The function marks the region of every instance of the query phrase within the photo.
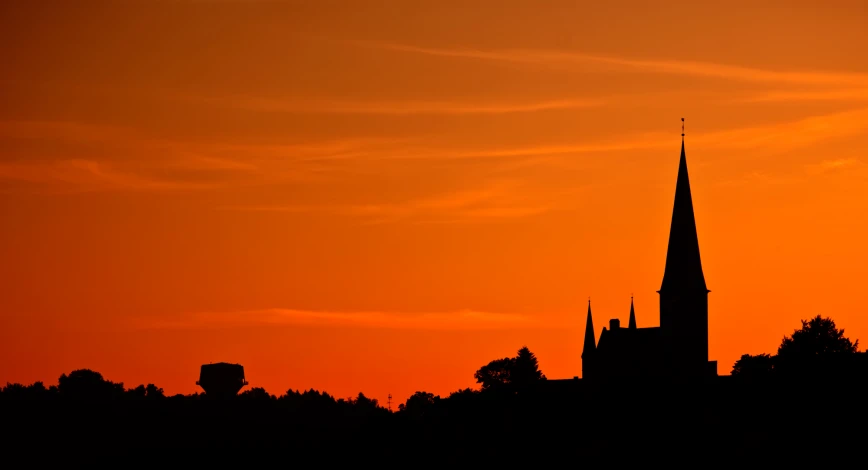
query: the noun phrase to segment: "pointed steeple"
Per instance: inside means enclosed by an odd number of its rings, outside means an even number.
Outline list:
[[[590,301],[589,299],[588,306],[583,350],[582,355],[583,359],[593,354],[596,349],[596,343],[591,310]]]
[[[629,320],[628,329],[634,330],[637,329],[636,319],[635,314],[633,299],[632,295],[631,297],[631,304]]]
[[[667,291],[701,291],[708,292],[701,264],[698,240],[687,167],[683,136],[682,133],[682,144],[673,210],[670,229],[667,255],[664,275],[660,292]]]

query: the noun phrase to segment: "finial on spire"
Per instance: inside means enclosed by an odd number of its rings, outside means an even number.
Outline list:
[[[685,135],[684,124],[685,119],[683,117],[681,118],[682,124],[682,137],[683,139]]]

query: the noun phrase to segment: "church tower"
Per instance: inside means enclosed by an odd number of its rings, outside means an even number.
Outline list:
[[[682,143],[663,282],[659,291],[660,305],[660,327],[664,348],[664,354],[668,375],[679,377],[696,377],[705,375],[709,372],[708,351],[708,292],[702,268],[684,145],[683,132]]]

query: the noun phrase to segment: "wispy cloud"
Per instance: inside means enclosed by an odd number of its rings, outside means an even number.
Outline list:
[[[287,213],[324,212],[329,212],[334,210],[334,206],[312,205],[226,205],[215,208],[218,210],[246,212],[264,212]]]
[[[868,86],[868,74],[860,73],[812,71],[782,71],[706,62],[678,60],[641,59],[589,54],[565,50],[523,49],[504,49],[492,50],[425,47],[373,41],[356,41],[358,45],[389,50],[436,56],[543,65],[586,65],[597,64],[630,68],[641,72],[673,74],[767,83],[821,85],[839,85],[843,84]]]
[[[735,149],[752,148],[776,152],[808,145],[830,139],[857,135],[868,130],[868,107],[844,111],[807,116],[799,119],[688,134],[690,142],[707,144],[723,149]],[[642,132],[603,140],[581,142],[502,147],[492,146],[481,148],[443,148],[403,147],[401,151],[382,154],[382,158],[415,159],[502,159],[518,157],[528,157],[538,161],[556,161],[556,157],[567,157],[573,155],[643,150],[670,149],[674,146],[672,133],[654,132]]]
[[[285,141],[255,142],[240,140],[170,140],[152,137],[137,130],[66,122],[2,122],[0,126],[0,138],[12,140],[22,138],[69,140],[72,157],[60,158],[39,154],[4,155],[0,160],[0,180],[13,181],[52,192],[81,191],[178,191],[279,184],[291,182],[334,184],[351,174],[360,174],[370,170],[400,172],[403,165],[412,160],[450,162],[465,160],[496,160],[498,164],[486,166],[489,176],[499,168],[521,168],[525,165],[572,166],[582,163],[573,156],[644,150],[667,150],[674,146],[672,133],[646,132],[606,139],[556,143],[543,141],[522,146],[509,146],[499,143],[475,146],[442,144],[436,136],[389,138],[337,138],[318,141]],[[341,214],[363,216],[370,220],[397,220],[429,215],[429,220],[488,219],[523,217],[552,210],[547,191],[537,188],[518,198],[518,189],[457,190],[452,196],[463,202],[451,206],[439,198],[354,204],[328,209]],[[795,120],[689,134],[689,141],[718,149],[749,149],[756,155],[778,154],[831,139],[848,137],[868,131],[868,107],[807,117]],[[9,146],[22,153],[28,146]],[[7,193],[22,185],[3,188]]]
[[[404,139],[390,138],[338,138],[319,141],[260,143],[214,139],[169,139],[150,135],[146,130],[74,121],[14,121],[0,121],[0,144],[15,142],[14,156],[7,153],[0,155],[0,180],[23,182],[38,192],[58,193],[102,191],[160,191],[199,190],[230,186],[262,185],[317,180],[338,162],[369,158],[395,146]],[[17,144],[28,140],[52,144],[55,148],[48,154],[42,145],[35,147]]]
[[[810,174],[815,174],[826,173],[831,171],[846,170],[851,170],[858,167],[864,168],[864,164],[860,159],[854,158],[841,158],[837,159],[829,159],[818,162],[805,165],[805,169]]]
[[[89,142],[101,142],[142,138],[135,130],[124,127],[84,122],[51,120],[5,120],[0,122],[0,137],[4,138],[29,139],[43,139],[48,138]]]
[[[558,99],[521,102],[467,102],[457,101],[449,102],[402,100],[380,102],[320,100],[316,102],[306,98],[291,99],[252,97],[243,97],[239,98],[199,98],[204,101],[245,109],[259,111],[316,114],[355,114],[404,116],[409,115],[461,115],[484,114],[502,114],[575,109],[601,106],[605,104],[602,99]]]
[[[429,196],[400,201],[362,204],[300,205],[274,205],[224,206],[217,209],[236,211],[302,213],[306,212],[327,213],[358,218],[367,224],[377,224],[401,222],[420,223],[444,223],[481,222],[529,217],[562,208],[569,195],[579,189],[555,190],[544,188],[527,188],[514,181],[496,181],[477,188],[442,192]]]
[[[725,187],[750,186],[750,187],[776,185],[782,185],[799,183],[802,180],[797,176],[789,175],[771,174],[767,172],[752,171],[745,174],[732,178],[722,180],[715,183],[716,185]]]
[[[219,327],[268,326],[282,325],[293,326],[352,327],[396,329],[447,330],[467,330],[539,327],[544,325],[525,315],[509,313],[495,313],[471,310],[462,310],[450,312],[411,313],[370,311],[354,312],[316,311],[278,308],[223,312],[197,312],[182,314],[171,320],[161,320],[149,318],[138,318],[133,320],[134,326],[147,329],[155,329]]]
[[[53,191],[64,192],[79,192],[113,190],[140,191],[153,191],[184,190],[211,186],[203,183],[177,182],[148,178],[137,174],[120,171],[106,164],[92,160],[70,159],[43,163],[0,163],[0,179],[22,181],[30,183],[59,185],[63,188],[54,187]]]
[[[515,182],[499,181],[477,189],[456,191],[397,203],[358,206],[350,208],[351,213],[368,217],[371,222],[380,223],[417,218],[425,222],[440,221],[456,222],[462,220],[480,221],[484,220],[521,218],[545,213],[552,209],[555,198],[543,192],[522,187]]]
[[[868,88],[864,89],[840,89],[818,90],[805,90],[789,91],[777,90],[764,92],[752,95],[740,100],[743,102],[753,103],[770,102],[790,102],[813,101],[847,101],[847,102],[868,100]]]
[[[868,108],[810,116],[791,121],[717,131],[691,136],[692,141],[702,142],[726,148],[750,148],[778,152],[812,144],[834,138],[839,138],[860,134],[868,130]]]

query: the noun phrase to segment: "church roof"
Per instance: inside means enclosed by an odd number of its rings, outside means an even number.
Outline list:
[[[651,351],[656,350],[660,348],[661,335],[659,327],[650,327],[633,329],[625,328],[604,329],[596,349],[600,354],[625,353],[646,354]]]
[[[670,231],[665,269],[662,284],[660,291],[681,290],[695,290],[708,291],[702,270],[697,233],[688,174],[684,144],[682,140],[682,145]]]

